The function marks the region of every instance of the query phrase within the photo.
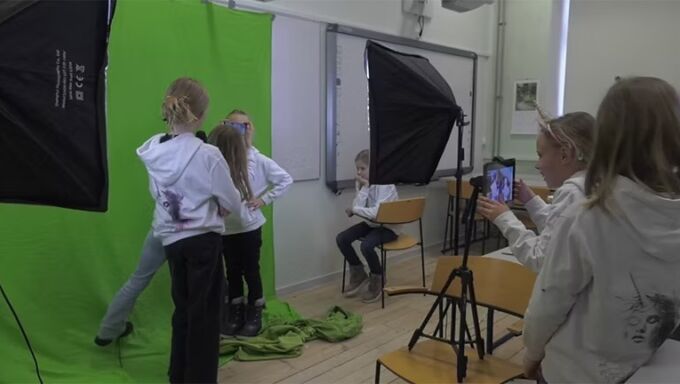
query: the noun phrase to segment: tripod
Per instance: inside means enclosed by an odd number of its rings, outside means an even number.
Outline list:
[[[462,265],[452,270],[446,282],[419,328],[415,330],[408,345],[409,352],[414,347],[420,337],[423,337],[443,342],[449,343],[457,354],[457,379],[460,384],[467,375],[467,358],[465,354],[465,346],[469,344],[476,348],[480,361],[484,356],[484,342],[481,333],[473,281],[473,273],[467,266],[471,241],[473,222],[479,193],[482,189],[483,177],[479,177],[469,180],[474,189],[463,219],[467,222],[466,226],[464,254]],[[424,330],[433,315],[444,299],[448,298],[447,292],[456,277],[461,279],[461,290],[460,297],[454,302],[460,314],[459,318],[458,339],[453,336],[449,339],[426,334]],[[466,314],[468,302],[470,304],[474,323],[475,337],[466,339],[466,333],[467,327]],[[452,331],[456,324],[452,324]]]

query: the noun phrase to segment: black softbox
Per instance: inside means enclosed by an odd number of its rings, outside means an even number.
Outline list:
[[[103,211],[107,209],[108,188],[105,113],[105,75],[108,34],[114,5],[113,1],[4,1],[0,2],[0,201],[6,202],[51,205],[82,210]]]
[[[461,113],[451,89],[446,81],[425,57],[407,54],[392,50],[369,40],[366,45],[366,54],[369,90],[370,142],[370,184],[420,183],[426,184],[430,182],[449,139],[454,124]]]

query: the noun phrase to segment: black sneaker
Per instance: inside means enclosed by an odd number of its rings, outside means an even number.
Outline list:
[[[107,339],[101,338],[98,336],[96,336],[94,341],[96,345],[103,347],[108,345],[112,343],[114,340],[123,338],[131,334],[134,328],[133,323],[128,321],[126,323],[125,329],[117,338],[113,339]]]
[[[264,301],[258,300],[254,305],[248,304],[246,307],[246,316],[245,323],[238,333],[239,336],[252,337],[257,336],[261,330],[262,324],[262,313],[264,306]]]
[[[232,301],[227,307],[228,312],[223,323],[221,327],[221,335],[227,337],[231,337],[238,333],[243,326],[245,322],[245,306],[243,302],[243,297],[232,300]]]

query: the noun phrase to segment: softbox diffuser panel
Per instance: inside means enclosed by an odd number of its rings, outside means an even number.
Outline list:
[[[107,208],[107,166],[105,112],[105,75],[107,44],[110,20],[113,10],[113,2],[107,1],[2,1],[0,7],[0,202],[40,204],[104,212]]]
[[[461,111],[447,82],[432,65],[429,60],[421,56],[406,54],[392,50],[369,40],[366,45],[366,54],[369,90],[370,144],[371,157],[369,178],[371,184],[386,184],[409,183],[426,184],[430,182],[449,139],[453,127]]]

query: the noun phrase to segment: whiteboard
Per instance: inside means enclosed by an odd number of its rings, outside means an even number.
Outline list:
[[[426,57],[450,85],[458,104],[462,108],[470,124],[463,130],[463,147],[465,151],[463,165],[465,172],[471,171],[473,163],[474,101],[476,70],[476,53],[360,30],[334,25],[330,25],[326,33],[326,82],[327,86],[326,157],[326,184],[335,191],[352,186],[355,173],[354,160],[357,153],[363,149],[368,149],[370,145],[368,105],[368,84],[364,68],[364,53],[367,40],[372,40],[398,51]],[[454,127],[443,155],[437,167],[435,177],[450,176],[455,175],[457,164],[457,128]]]
[[[322,85],[323,77],[324,37],[325,25],[315,22],[277,15],[273,21],[272,32],[272,76],[271,80],[272,94],[272,158],[290,174],[295,181],[318,179],[320,175],[320,160],[321,144],[320,133],[323,126],[323,90]]]

